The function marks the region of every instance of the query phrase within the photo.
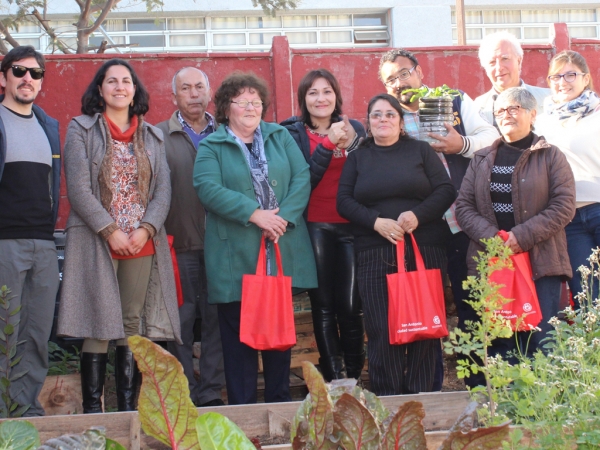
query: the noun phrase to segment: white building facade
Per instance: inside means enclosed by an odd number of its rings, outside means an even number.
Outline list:
[[[363,0],[303,0],[297,9],[278,12],[275,17],[268,16],[259,8],[253,8],[251,0],[165,0],[162,10],[148,13],[143,2],[123,0],[117,10],[111,12],[101,28],[89,39],[92,48],[104,40],[119,47],[107,50],[111,52],[218,52],[269,51],[273,36],[286,35],[292,47],[311,48],[404,47],[448,46],[456,43],[455,2],[451,0],[374,0],[370,2]],[[467,37],[467,44],[477,44],[486,34],[505,29],[513,33],[525,44],[549,43],[551,24],[558,22],[567,22],[571,38],[600,38],[600,3],[589,1],[575,3],[562,0],[514,0],[501,4],[491,0],[465,0]],[[51,25],[62,40],[74,48],[76,34],[74,24],[78,9],[74,0],[49,0],[47,13]],[[30,44],[46,53],[58,51],[38,25],[33,22],[22,26],[12,34],[22,44]]]

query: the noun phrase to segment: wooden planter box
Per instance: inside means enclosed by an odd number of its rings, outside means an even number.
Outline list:
[[[130,450],[147,449],[165,449],[165,446],[142,432],[137,412],[116,412],[118,413],[61,415],[29,418],[16,420],[28,420],[39,430],[41,442],[65,434],[78,434],[94,426],[105,426],[108,437],[119,442]],[[262,437],[289,436],[290,424],[301,402],[263,404],[227,406],[197,409],[199,413],[218,412],[232,420],[250,437]],[[448,430],[470,401],[468,392],[451,392],[449,393],[427,393],[414,395],[381,397],[383,404],[392,412],[396,411],[400,405],[407,401],[420,401],[424,406],[426,414],[423,423],[426,431]],[[443,437],[432,433],[430,448],[436,448],[435,443],[440,443]],[[289,446],[270,446],[264,447],[287,449]],[[443,431],[440,435],[446,436]]]

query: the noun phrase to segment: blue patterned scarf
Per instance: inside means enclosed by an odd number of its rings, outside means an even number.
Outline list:
[[[269,210],[278,208],[279,206],[276,196],[270,185],[268,175],[268,163],[265,155],[264,142],[260,126],[254,131],[253,143],[250,151],[246,144],[226,125],[226,131],[233,137],[245,156],[247,162],[250,170],[253,186],[256,198],[262,210]],[[271,241],[267,239],[267,274],[271,274],[271,268],[270,247],[272,247]]]
[[[556,116],[561,121],[569,120],[576,121],[596,111],[600,111],[600,97],[594,92],[586,88],[579,97],[565,103],[559,104],[554,102],[551,96],[547,98],[544,103],[544,112],[549,115]]]

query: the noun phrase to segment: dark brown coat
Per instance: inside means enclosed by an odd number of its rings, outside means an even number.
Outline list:
[[[516,226],[511,230],[521,248],[530,254],[534,279],[549,276],[573,276],[567,250],[566,237],[564,229],[575,215],[575,184],[571,169],[564,155],[558,148],[547,143],[543,137],[534,136],[532,146],[524,151],[516,163],[512,178],[512,199]],[[491,202],[490,185],[491,172],[499,145],[503,141],[499,139],[490,146],[475,153],[462,183],[456,205],[457,218],[460,226],[471,239],[467,257],[470,274],[474,276],[476,265],[473,259],[479,250],[484,250],[479,239],[494,237],[499,230]]]

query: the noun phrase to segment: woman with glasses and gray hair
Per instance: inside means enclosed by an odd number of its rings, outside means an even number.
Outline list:
[[[314,256],[303,214],[310,195],[309,167],[293,139],[284,127],[264,121],[269,103],[269,94],[265,81],[251,73],[235,72],[225,78],[215,94],[215,118],[220,128],[200,142],[194,167],[193,182],[201,202],[207,212],[205,239],[205,257],[209,303],[217,304],[224,359],[224,366],[229,404],[257,403],[258,351],[240,341],[242,275],[255,273],[263,235],[267,240],[267,254],[275,267],[273,242],[279,243],[284,274],[292,277],[292,286],[298,288],[314,288],[317,284]],[[289,349],[285,351],[261,351],[265,378],[265,402],[277,402],[290,401],[289,378],[291,353]]]
[[[548,73],[548,82],[552,93],[544,105],[544,113],[538,122],[538,128],[550,143],[559,147],[567,158],[575,177],[577,210],[574,218],[566,229],[569,256],[574,274],[569,283],[576,307],[580,307],[577,295],[582,291],[582,277],[577,269],[582,265],[589,266],[587,259],[594,248],[600,246],[600,98],[595,92],[589,68],[583,56],[573,51],[563,51],[555,56],[551,61]],[[593,298],[597,297],[599,291],[598,280],[593,278]]]
[[[547,321],[558,313],[562,280],[572,276],[567,250],[566,238],[564,229],[573,217],[575,209],[575,186],[572,172],[566,159],[561,151],[533,132],[533,127],[536,117],[536,99],[525,88],[511,88],[502,92],[496,100],[494,114],[502,136],[490,146],[475,153],[463,181],[456,204],[457,218],[460,226],[471,239],[467,260],[470,275],[476,275],[476,264],[473,258],[483,247],[479,240],[496,236],[500,230],[506,231],[510,237],[505,243],[514,253],[529,252],[535,285],[543,318],[539,326],[540,332],[517,332],[521,352],[531,355],[540,347],[540,342],[552,327]],[[497,339],[492,346],[493,353],[505,356],[515,348],[515,338]]]

